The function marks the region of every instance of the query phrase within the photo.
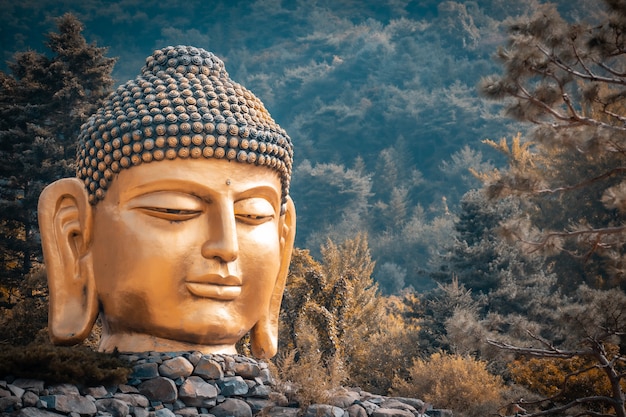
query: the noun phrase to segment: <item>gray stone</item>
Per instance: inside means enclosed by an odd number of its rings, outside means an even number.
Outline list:
[[[416,417],[413,413],[407,410],[400,409],[384,408],[378,408],[372,413],[371,417]]]
[[[104,398],[110,395],[107,389],[103,386],[98,386],[96,387],[89,387],[84,389],[83,392],[84,395],[89,395],[97,399]]]
[[[364,401],[368,401],[373,403],[379,405],[388,398],[381,395],[372,394],[368,392],[363,392],[361,395],[361,400]]]
[[[131,393],[139,393],[138,389],[134,386],[128,385],[126,384],[122,384],[118,386],[118,390],[122,393],[126,393],[124,394]]]
[[[364,407],[367,413],[367,414],[371,416],[375,410],[379,408],[379,405],[378,405],[373,402],[368,400],[369,401],[360,401],[359,404],[363,407]]]
[[[187,356],[187,358],[194,367],[195,367],[202,357],[202,353],[197,351],[194,351]]]
[[[55,396],[50,396],[46,395],[44,396],[40,396],[40,401],[44,403],[45,408],[51,409],[55,409],[57,397]]]
[[[229,372],[234,373],[234,367],[236,362],[234,358],[231,356],[222,356],[222,357],[224,360],[224,370]]]
[[[297,417],[300,410],[297,408],[286,407],[280,406],[275,406],[265,410],[265,414],[269,417]]]
[[[17,386],[12,384],[8,384],[7,387],[9,390],[14,395],[19,398],[23,398],[22,397],[26,391],[23,389]]]
[[[270,408],[276,405],[274,402],[268,399],[254,398],[246,398],[246,400],[245,400],[251,408],[253,414],[255,415],[261,411],[261,410]]]
[[[273,384],[274,382],[273,378],[270,371],[266,368],[267,369],[261,369],[259,376],[264,384]]]
[[[242,363],[235,363],[233,367],[234,372],[238,375],[246,379],[253,379],[260,375],[260,370],[259,366],[255,363],[244,362]]]
[[[178,356],[171,359],[166,360],[160,365],[158,369],[160,375],[173,379],[190,376],[194,369],[193,365],[187,359],[182,356]]]
[[[97,411],[95,404],[86,398],[79,395],[52,395],[45,398],[54,397],[53,405],[47,401],[48,405],[48,409],[52,409],[64,413],[76,412],[82,415],[95,415]]]
[[[149,411],[145,408],[138,408],[138,407],[133,409],[132,414],[135,417],[149,417],[150,415]]]
[[[138,387],[139,392],[147,397],[150,401],[159,401],[165,403],[173,403],[178,397],[178,392],[174,381],[168,378],[159,376],[155,378],[144,381]]]
[[[205,357],[202,357],[198,362],[194,369],[193,374],[196,375],[201,376],[207,379],[212,379],[216,380],[224,377],[224,372],[220,364],[213,360]]]
[[[244,401],[239,399],[231,398],[227,398],[225,401],[210,409],[210,413],[217,417],[252,417],[252,412],[250,406]]]
[[[32,391],[38,395],[44,390],[44,381],[34,379],[18,378],[11,384],[23,389]]]
[[[413,406],[417,411],[423,410],[426,405],[426,403],[420,399],[403,397],[393,397],[394,400]]]
[[[23,406],[26,407],[35,407],[39,398],[36,394],[30,391],[26,391],[22,397]]]
[[[133,367],[133,371],[130,377],[134,379],[138,379],[142,380],[154,378],[159,376],[158,369],[158,363],[144,363],[142,364],[138,364]]]
[[[430,409],[432,410],[428,410],[428,415],[431,417],[453,417],[453,414],[452,410],[446,409]]]
[[[187,417],[194,417],[199,415],[198,411],[196,407],[186,407],[179,409],[175,410],[175,414],[178,416]]]
[[[48,387],[48,395],[74,395],[79,396],[80,392],[76,386],[72,384],[65,383],[63,384],[59,384],[53,385]]]
[[[110,413],[114,417],[126,417],[129,413],[129,405],[123,401],[115,398],[105,398],[103,399],[96,400],[95,404],[98,411],[102,412],[106,412]]]
[[[27,408],[21,409],[16,415],[16,417],[59,417],[59,414],[40,409],[36,408],[29,407]]]
[[[0,398],[0,412],[5,411],[13,411],[17,409],[22,408],[22,400],[19,398],[14,396],[10,396],[8,397],[4,397]]]
[[[0,398],[8,397],[13,396],[12,392],[7,389],[0,388]]]
[[[389,398],[382,402],[380,406],[381,408],[390,409],[399,409],[411,412],[414,415],[418,415],[416,408],[404,402],[398,400],[394,398]]]
[[[163,409],[156,410],[155,413],[155,417],[176,417],[175,413],[172,411],[166,408],[161,408]]]
[[[342,391],[332,394],[328,401],[328,404],[338,407],[346,409],[360,399],[360,395],[354,391],[340,390]]]
[[[186,405],[180,398],[180,394],[178,399],[172,404],[172,408],[170,409],[176,410],[181,409],[186,407]]]
[[[266,385],[261,385],[255,384],[249,391],[247,395],[253,397],[267,398],[271,393],[272,391],[271,387],[270,387]]]
[[[225,377],[217,381],[218,386],[221,390],[220,394],[225,396],[244,395],[248,394],[248,386],[241,376],[232,376],[230,377]]]
[[[350,406],[349,406],[346,411],[347,411],[349,417],[367,417],[368,415],[364,407],[358,404],[354,404]]]
[[[338,407],[326,404],[311,404],[307,409],[303,417],[343,417],[344,413],[343,409]]]
[[[145,396],[138,393],[137,394],[131,393],[132,394],[120,393],[116,393],[112,397],[123,401],[134,407],[141,407],[145,408],[149,406],[149,400]]]
[[[218,393],[217,388],[213,385],[208,383],[198,376],[190,376],[179,388],[179,397],[187,406],[202,407],[210,407],[215,405]]]

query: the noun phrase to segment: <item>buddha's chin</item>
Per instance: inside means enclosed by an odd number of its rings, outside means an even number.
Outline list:
[[[116,333],[114,334],[103,334],[101,338],[98,350],[102,352],[110,352],[117,351],[123,353],[136,353],[153,351],[156,352],[171,352],[198,351],[204,354],[236,354],[237,352],[234,344],[225,343],[217,344],[213,344],[193,343],[165,338],[139,333]]]

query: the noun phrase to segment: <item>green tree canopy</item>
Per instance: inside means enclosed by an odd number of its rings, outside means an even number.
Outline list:
[[[52,53],[51,57],[31,51],[17,53],[9,65],[11,75],[0,71],[0,187],[0,276],[7,285],[24,276],[29,271],[33,261],[41,258],[41,253],[36,214],[38,197],[44,186],[59,178],[73,175],[73,160],[75,156],[75,142],[80,126],[95,109],[99,102],[110,90],[113,84],[111,73],[116,59],[105,57],[106,49],[87,43],[82,35],[83,25],[74,15],[66,14],[57,20],[58,32],[48,34],[47,46]]]

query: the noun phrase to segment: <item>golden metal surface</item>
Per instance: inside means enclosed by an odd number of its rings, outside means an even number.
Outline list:
[[[40,197],[39,218],[50,290],[49,328],[52,341],[58,344],[76,344],[88,336],[98,313],[104,322],[100,350],[110,351],[115,348],[124,352],[198,350],[204,353],[235,353],[235,343],[250,330],[254,355],[263,359],[276,353],[278,316],[295,234],[295,207],[288,196],[286,212],[281,216],[281,180],[277,172],[267,167],[213,158],[187,159],[178,158],[143,164],[120,171],[114,178],[103,199],[96,205],[89,205],[87,192],[80,180],[73,178],[59,180],[46,188]]]

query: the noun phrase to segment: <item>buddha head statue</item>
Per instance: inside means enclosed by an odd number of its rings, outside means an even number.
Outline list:
[[[211,53],[196,47],[180,46],[154,51],[137,77],[120,86],[81,128],[77,150],[77,177],[60,179],[46,187],[40,197],[38,215],[50,293],[49,332],[53,344],[77,344],[88,336],[99,314],[103,325],[99,350],[124,352],[197,350],[206,353],[236,353],[235,344],[249,331],[253,355],[264,359],[276,354],[279,311],[295,235],[295,209],[289,194],[293,152],[291,139],[271,117],[260,100],[247,89],[230,79],[222,61]]]

